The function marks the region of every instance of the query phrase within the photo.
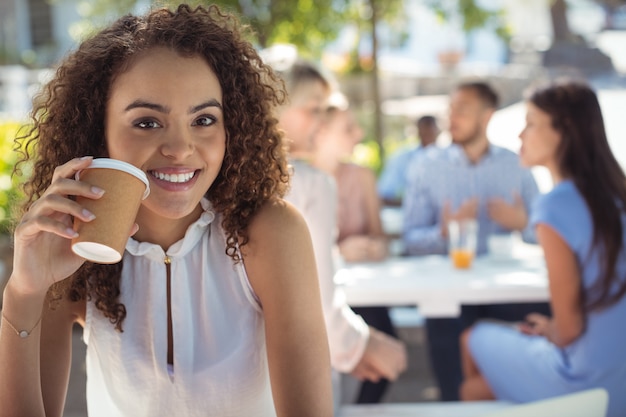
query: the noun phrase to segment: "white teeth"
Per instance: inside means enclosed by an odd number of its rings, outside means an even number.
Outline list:
[[[182,183],[190,181],[194,176],[196,172],[192,172],[180,174],[166,174],[155,171],[153,171],[152,174],[155,177],[161,180],[174,183]]]

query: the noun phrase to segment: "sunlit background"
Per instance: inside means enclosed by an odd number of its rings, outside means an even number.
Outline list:
[[[297,51],[300,56],[317,62],[333,76],[338,87],[348,96],[366,133],[366,139],[355,150],[353,160],[379,172],[389,155],[419,142],[414,125],[417,118],[428,114],[436,116],[443,131],[439,141],[444,146],[449,139],[447,132],[448,93],[460,80],[478,77],[491,83],[500,93],[502,104],[489,125],[488,134],[492,142],[516,151],[520,145],[517,137],[524,124],[523,91],[535,83],[563,76],[585,78],[598,90],[611,147],[622,166],[626,164],[626,0],[224,0],[215,2],[240,16],[254,31],[249,38],[259,50]],[[9,228],[10,206],[17,193],[17,179],[11,176],[16,158],[12,142],[20,126],[27,124],[32,99],[54,71],[55,63],[75,47],[81,39],[121,15],[173,2],[141,0],[0,0],[0,290],[6,281],[12,258]],[[411,369],[388,393],[387,401],[429,401],[437,398],[426,362],[416,360]],[[83,361],[77,360],[72,368],[64,417],[86,416]],[[544,170],[534,169],[542,192],[551,189],[550,178]],[[425,357],[424,341],[410,339],[414,358]],[[84,346],[77,332],[73,341],[75,355],[84,355]],[[414,325],[414,314],[407,319]],[[195,0],[193,4],[209,4]]]
[[[446,142],[447,93],[459,80],[470,77],[482,77],[497,87],[502,99],[502,107],[490,125],[489,132],[492,141],[515,150],[519,147],[517,136],[523,125],[522,93],[530,84],[562,75],[586,78],[599,90],[611,142],[620,161],[626,166],[626,149],[623,144],[626,128],[618,112],[626,106],[626,96],[623,92],[626,69],[626,0],[248,0],[225,0],[214,2],[237,14],[255,30],[250,39],[260,50],[280,44],[291,44],[301,56],[317,61],[335,77],[337,84],[349,97],[367,134],[365,140],[355,151],[354,160],[379,171],[388,155],[418,142],[414,126],[415,119],[426,114],[436,115],[444,131],[440,141]],[[175,2],[140,0],[2,0],[0,8],[0,221],[5,219],[14,189],[10,176],[14,158],[11,148],[16,129],[26,120],[32,97],[53,71],[55,63],[92,31],[125,13],[144,11],[148,8]],[[539,172],[543,189],[550,188],[547,176]],[[209,4],[195,0],[193,4]]]

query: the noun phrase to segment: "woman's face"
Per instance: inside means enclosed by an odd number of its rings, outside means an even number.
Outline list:
[[[527,103],[526,125],[519,136],[522,142],[520,152],[520,156],[522,164],[527,167],[538,166],[544,166],[548,168],[556,168],[557,164],[556,155],[558,147],[561,141],[561,134],[552,127],[552,120],[550,115],[531,103]]]
[[[150,194],[141,207],[137,222],[142,226],[141,219],[182,219],[188,216],[197,216],[199,202],[218,175],[225,153],[225,133],[221,86],[216,76],[205,60],[200,57],[183,57],[166,48],[155,48],[141,55],[132,62],[128,70],[120,74],[112,84],[106,110],[106,142],[110,157],[128,162],[140,168],[147,174],[150,184]]]
[[[349,110],[339,110],[331,114],[329,120],[323,124],[323,127],[317,136],[320,146],[330,147],[339,158],[346,158],[351,156],[356,145],[362,141],[364,134],[355,117],[353,112]]]
[[[289,102],[285,107],[280,110],[279,121],[279,126],[284,132],[291,153],[300,152],[311,152],[313,137],[319,127],[321,117],[325,108],[328,97],[328,91],[325,85],[318,81],[313,81],[295,89],[289,98]]]

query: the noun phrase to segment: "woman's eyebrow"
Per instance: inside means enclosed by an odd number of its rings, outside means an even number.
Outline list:
[[[189,114],[195,113],[209,107],[216,107],[223,111],[222,106],[216,99],[211,99],[209,100],[196,106],[191,107],[189,110]]]
[[[125,108],[126,112],[136,108],[145,108],[157,111],[163,113],[169,113],[170,111],[169,107],[154,103],[142,100],[135,100]]]
[[[149,102],[144,100],[135,100],[125,108],[125,111],[129,111],[133,109],[140,108],[145,108],[163,113],[169,113],[171,109],[167,106]],[[215,99],[210,99],[205,102],[198,105],[192,107],[188,110],[189,114],[195,113],[209,107],[216,107],[223,111],[222,105]]]

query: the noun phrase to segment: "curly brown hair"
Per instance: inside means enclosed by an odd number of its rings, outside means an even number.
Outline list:
[[[200,56],[205,59],[218,78],[223,92],[223,106],[226,136],[226,152],[220,172],[206,194],[215,209],[223,214],[222,224],[227,236],[226,254],[235,262],[240,261],[236,246],[248,243],[247,226],[259,208],[270,199],[283,196],[288,186],[288,173],[282,137],[272,110],[285,101],[284,85],[268,66],[264,64],[253,47],[244,37],[247,27],[241,25],[233,15],[221,12],[216,6],[191,8],[181,4],[175,11],[164,9],[155,10],[143,16],[126,15],[84,42],[60,64],[54,77],[35,100],[31,116],[33,124],[16,139],[16,146],[21,155],[15,173],[25,163],[33,171],[23,186],[26,197],[17,214],[21,216],[48,188],[55,168],[73,158],[85,155],[107,157],[104,126],[106,104],[114,78],[126,70],[131,60],[139,54],[156,47],[167,47],[185,56]],[[125,306],[119,302],[119,287],[122,265],[100,265],[87,262],[67,281],[51,289],[52,297],[57,299],[67,294],[72,301],[91,300],[119,330],[126,314]]]

